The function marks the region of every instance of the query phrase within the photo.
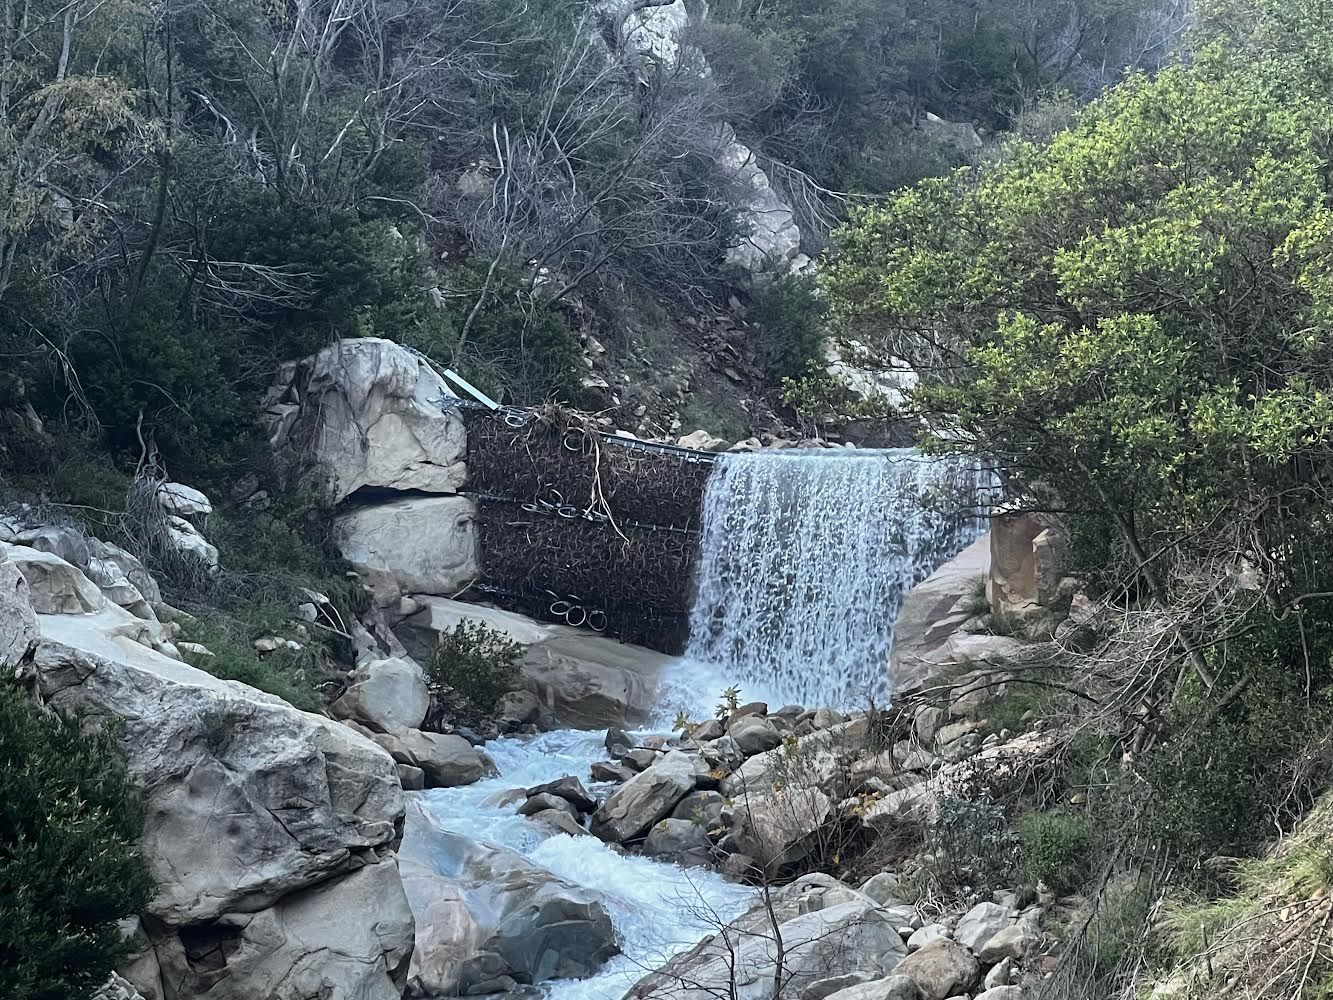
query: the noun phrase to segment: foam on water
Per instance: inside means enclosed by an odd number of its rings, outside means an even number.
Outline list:
[[[895,622],[907,590],[977,538],[982,527],[976,512],[982,477],[973,464],[902,450],[771,451],[720,455],[706,487],[695,599],[682,675],[667,696],[681,701],[712,679],[715,691],[733,684],[741,688],[742,699],[809,706],[864,707],[870,698],[884,705],[889,696],[888,660]]]
[[[620,855],[596,838],[547,834],[540,825],[516,814],[516,805],[498,806],[493,801],[510,789],[535,785],[573,774],[586,782],[590,764],[607,756],[602,743],[604,734],[564,730],[525,740],[509,738],[494,741],[485,747],[500,771],[499,776],[470,786],[421,792],[423,803],[439,825],[465,836],[512,849],[570,882],[602,894],[623,952],[589,980],[546,983],[543,990],[554,1000],[619,1000],[637,980],[673,955],[692,946],[717,927],[713,914],[725,922],[743,912],[754,893],[749,887],[726,882],[713,872],[701,869],[686,870],[646,858]]]

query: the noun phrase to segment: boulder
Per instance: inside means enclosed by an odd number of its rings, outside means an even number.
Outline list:
[[[590,779],[595,782],[608,782],[621,783],[629,781],[635,774],[633,770],[621,764],[610,762],[594,762],[590,768]]]
[[[748,854],[764,865],[783,865],[795,863],[808,855],[813,847],[813,835],[825,825],[832,812],[833,800],[818,787],[789,786],[760,797],[737,802],[735,826],[729,838],[728,849]]]
[[[508,691],[501,699],[497,713],[497,720],[502,731],[511,732],[525,725],[534,723],[539,719],[541,712],[541,703],[531,691]]]
[[[908,952],[914,952],[938,940],[949,939],[950,934],[947,928],[939,924],[928,924],[914,931],[907,941]]]
[[[77,567],[54,553],[29,547],[0,543],[0,548],[4,549],[10,562],[25,579],[32,608],[37,614],[88,614],[98,611],[105,603],[100,590]]]
[[[406,791],[420,791],[425,789],[425,774],[422,769],[412,765],[398,763],[396,766],[402,787]]]
[[[567,776],[528,789],[529,796],[546,793],[557,796],[573,805],[579,813],[592,813],[597,807],[597,803],[587,791],[577,777]]]
[[[1027,512],[1002,512],[992,515],[990,535],[990,568],[986,592],[992,613],[1021,615],[1053,602],[1059,588],[1066,535],[1057,520],[1049,515]]]
[[[591,836],[589,832],[568,810],[556,809],[548,809],[532,814],[530,818],[535,822],[545,825],[554,832],[567,834],[573,836]]]
[[[161,603],[162,597],[158,583],[139,559],[119,546],[96,539],[89,539],[91,561],[99,559],[112,564],[117,567],[129,582],[151,606]]]
[[[404,594],[453,595],[464,589],[480,574],[478,539],[474,523],[477,511],[474,501],[461,497],[413,497],[377,505],[356,508],[334,519],[333,540],[343,558],[368,581],[378,605],[395,605]]]
[[[679,447],[695,450],[714,452],[722,451],[727,448],[728,442],[724,439],[711,434],[705,430],[699,429],[678,439],[677,443]]]
[[[654,824],[649,831],[642,850],[645,855],[665,859],[685,867],[707,865],[713,854],[712,845],[703,827],[686,819],[666,818]]]
[[[695,791],[688,794],[677,803],[671,814],[672,818],[686,820],[699,826],[706,832],[720,831],[723,825],[723,816],[726,809],[726,801],[721,794],[715,791]]]
[[[919,1000],[921,994],[915,980],[903,975],[893,975],[888,977],[848,987],[830,995],[837,1000]]]
[[[726,731],[721,721],[717,719],[709,719],[692,727],[688,731],[689,738],[701,743],[706,742],[722,737]]]
[[[882,905],[892,903],[903,902],[901,882],[898,876],[892,872],[880,872],[866,880],[860,887],[860,891]]]
[[[212,514],[213,506],[208,497],[201,491],[179,483],[166,482],[159,485],[156,494],[157,503],[165,512],[192,520]]]
[[[593,815],[591,829],[596,836],[610,842],[623,843],[641,836],[656,823],[668,815],[674,807],[694,786],[694,767],[689,757],[677,750],[667,754],[655,764],[617,788]]]
[[[434,493],[455,493],[466,479],[466,434],[460,414],[448,404],[456,396],[444,380],[418,353],[379,337],[341,340],[314,355],[283,366],[265,399],[264,420],[271,444],[280,459],[303,470],[340,500],[365,487]]]
[[[281,700],[235,682],[225,681],[139,646],[134,662],[117,662],[47,640],[39,648],[34,662],[39,694],[61,711],[84,711],[90,720],[123,719],[118,738],[131,774],[143,797],[146,817],[141,851],[160,888],[146,912],[172,927],[213,921],[230,912],[256,912],[290,893],[376,861],[395,842],[405,803],[393,760],[373,744],[331,720],[295,710]]]
[[[39,639],[38,622],[32,606],[27,581],[16,565],[8,559],[4,545],[0,543],[0,668],[13,668],[27,661],[36,649]]]
[[[527,816],[532,816],[538,813],[549,811],[563,812],[577,822],[579,813],[572,803],[557,795],[547,792],[539,792],[534,794],[530,794],[517,810],[520,815]]]
[[[819,980],[809,985],[801,992],[799,1000],[822,1000],[834,994],[850,987],[873,981],[874,977],[870,973],[853,972],[842,975]]]
[[[156,616],[150,603],[128,578],[118,563],[93,555],[85,569],[85,574],[99,590],[105,599],[125,609],[135,616],[147,620],[155,620]]]
[[[207,570],[217,569],[218,563],[218,552],[192,523],[177,515],[168,515],[166,519],[167,539],[178,553],[193,558]]]
[[[440,828],[416,803],[409,809],[399,860],[407,896],[417,920],[416,950],[413,955],[410,979],[415,989],[428,995],[456,995],[501,976],[508,976],[520,984],[535,984],[554,979],[584,978],[596,972],[618,950],[607,909],[596,895],[564,881],[513,852],[475,842]]]
[[[223,914],[215,923],[189,928],[153,943],[171,998],[204,997],[213,1000],[310,1000],[399,1000],[405,985],[414,939],[414,924],[396,863],[390,858],[318,885],[285,895],[266,910]]]
[[[1035,949],[1040,942],[1040,934],[1025,921],[1020,921],[997,932],[985,941],[976,952],[979,959],[985,964],[996,964],[1008,959],[1018,962],[1023,961],[1029,952]]]
[[[954,939],[974,953],[978,952],[985,943],[1002,930],[1008,928],[1013,922],[1011,912],[1007,907],[991,902],[982,902],[973,907],[961,918],[954,931]]]
[[[421,724],[430,706],[430,695],[422,669],[416,662],[403,658],[373,659],[358,666],[351,676],[351,684],[331,708],[337,717],[350,718],[381,731],[390,731],[401,728],[414,729]]]
[[[494,764],[462,736],[403,729],[398,729],[391,732],[371,734],[371,738],[388,752],[397,763],[411,765],[424,771],[427,787],[453,787],[471,784],[494,773]]]
[[[728,734],[747,758],[775,749],[782,743],[782,735],[770,720],[764,717],[752,714],[741,717],[732,722],[728,729]]]
[[[985,579],[990,567],[990,542],[983,536],[956,556],[942,565],[907,592],[895,622],[890,662],[890,672],[895,692],[917,688],[931,675],[955,659],[950,640],[960,634],[959,629],[970,616],[966,613],[955,613],[955,609],[973,599],[980,582]]]
[[[896,974],[908,977],[915,981],[924,1000],[945,1000],[958,994],[968,993],[980,980],[981,970],[976,958],[963,946],[947,939],[939,939],[923,947],[903,960],[894,970]]]
[[[15,544],[55,556],[81,570],[87,567],[92,551],[91,541],[80,531],[71,527],[47,524],[21,529],[10,540]]]
[[[851,899],[802,913],[794,912],[810,902],[807,885],[798,882],[772,894],[772,917],[763,903],[689,951],[670,959],[661,969],[641,979],[626,996],[626,1000],[706,1000],[724,995],[732,1000],[767,1000],[774,995],[778,958],[775,937],[780,936],[783,944],[782,995],[800,996],[811,984],[860,971],[878,979],[890,975],[907,953],[895,926],[870,900],[845,887],[840,887]],[[772,933],[776,919],[779,935]]]

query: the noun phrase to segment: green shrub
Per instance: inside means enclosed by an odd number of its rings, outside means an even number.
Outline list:
[[[1076,889],[1088,874],[1093,843],[1092,834],[1086,819],[1067,812],[1056,810],[1048,812],[1030,812],[1019,818],[1015,825],[1015,831],[1022,850],[1023,866],[1029,880],[1034,883],[1043,882],[1059,893]]]
[[[181,639],[205,645],[214,656],[194,660],[196,666],[221,679],[237,681],[283,699],[296,708],[312,712],[322,712],[324,702],[317,685],[317,680],[306,653],[284,649],[259,657],[251,644],[252,639],[278,631],[286,622],[287,614],[274,606],[246,616],[245,625],[225,619],[220,615],[201,617],[183,626]]]
[[[0,680],[0,995],[9,1000],[86,1000],[128,951],[116,922],[140,912],[153,894],[152,880],[136,848],[143,822],[127,772],[108,733],[83,734],[77,721],[40,715],[12,680]]]
[[[820,362],[823,337],[824,304],[818,296],[815,280],[811,276],[785,273],[773,276],[770,282],[758,295],[750,310],[749,317],[759,327],[758,354],[769,376],[775,380],[799,377],[811,364]]]
[[[1019,848],[1002,808],[990,802],[976,801],[944,795],[939,800],[935,814],[925,827],[924,836],[928,871],[939,890],[948,893],[968,891],[981,893],[1004,886],[1012,880],[1019,854]]]
[[[442,633],[429,667],[429,681],[433,697],[441,694],[445,688],[450,688],[463,697],[478,714],[487,714],[494,710],[500,697],[520,686],[519,662],[525,647],[479,621],[464,618],[452,630]]]

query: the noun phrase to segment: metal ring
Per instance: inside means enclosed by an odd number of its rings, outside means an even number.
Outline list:
[[[588,612],[581,606],[575,605],[564,615],[566,623],[574,627],[579,627],[586,623],[588,619]],[[577,620],[574,620],[576,612],[578,616]]]
[[[604,632],[608,626],[608,619],[606,613],[600,610],[593,610],[588,615],[588,626],[593,630],[597,632]]]
[[[576,607],[568,601],[558,600],[552,603],[549,610],[552,615],[556,617],[565,617]]]

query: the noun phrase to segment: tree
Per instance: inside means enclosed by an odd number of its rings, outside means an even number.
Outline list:
[[[109,734],[83,735],[77,720],[41,715],[11,680],[0,680],[0,891],[0,993],[13,1000],[83,1000],[104,983],[128,948],[117,922],[141,912],[153,892],[152,882],[136,847],[143,823],[127,773]]]
[[[1142,587],[1172,613],[1175,656],[1188,658],[1206,687],[1216,684],[1224,642],[1208,663],[1217,632],[1261,599],[1282,614],[1329,582],[1325,563],[1302,556],[1326,544],[1333,380],[1333,214],[1328,207],[1329,113],[1310,76],[1286,56],[1255,62],[1212,47],[1189,66],[1129,79],[1080,116],[1075,127],[1043,148],[1022,144],[975,180],[966,174],[928,181],[881,206],[860,212],[840,237],[840,253],[825,276],[841,327],[911,361],[924,378],[912,401],[941,446],[995,456],[1026,503],[1077,514],[1120,539],[1122,584]]]

